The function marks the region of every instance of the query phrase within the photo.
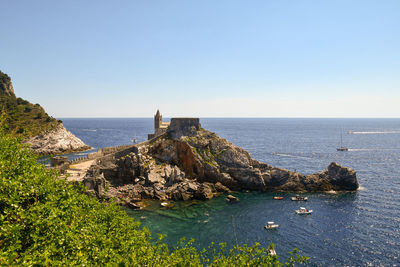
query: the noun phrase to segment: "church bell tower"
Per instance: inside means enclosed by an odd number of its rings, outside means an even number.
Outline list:
[[[154,117],[154,126],[155,130],[159,129],[162,123],[162,116],[159,111],[158,109]]]

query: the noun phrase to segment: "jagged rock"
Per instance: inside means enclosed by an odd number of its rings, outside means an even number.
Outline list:
[[[173,171],[173,170],[169,164],[167,164],[164,168],[164,173],[161,175],[166,178],[170,178]]]
[[[89,192],[91,191],[95,193],[95,195],[99,198],[103,198],[105,194],[105,189],[106,181],[102,175],[94,177],[86,177],[83,179],[83,183]]]
[[[183,184],[185,189],[185,191],[192,193],[196,192],[197,191],[199,186],[198,183],[190,181],[187,181],[187,182]]]
[[[186,201],[192,199],[192,194],[189,193],[184,191],[177,191],[172,193],[172,199],[175,200],[181,200]]]
[[[206,184],[202,184],[199,186],[194,194],[194,198],[201,200],[208,200],[214,197],[213,191],[211,187],[208,183],[204,183]]]
[[[219,182],[215,183],[215,188],[217,192],[230,193],[231,191],[230,189]]]
[[[156,169],[151,169],[147,176],[146,182],[149,184],[153,184],[158,183],[164,184],[165,183],[165,179],[160,176],[162,175],[155,170]]]
[[[140,205],[134,202],[130,201],[127,201],[123,204],[126,206],[133,209],[141,209],[144,208]]]
[[[82,151],[90,149],[92,147],[87,146],[84,142],[67,130],[65,128],[61,123],[59,126],[52,130],[44,134],[43,134],[29,138],[23,142],[30,144],[31,148],[35,153],[43,155],[58,154],[68,153],[73,152]]]
[[[153,185],[154,191],[154,198],[158,199],[159,200],[167,200],[168,198],[168,197],[162,184],[161,184],[158,183]]]
[[[142,198],[153,199],[155,195],[154,193],[154,189],[151,187],[142,187],[142,192],[141,190],[140,194]]]
[[[227,195],[226,201],[229,202],[233,203],[238,202],[239,202],[239,199],[236,197],[232,195]]]

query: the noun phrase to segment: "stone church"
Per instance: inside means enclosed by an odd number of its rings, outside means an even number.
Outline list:
[[[162,120],[162,116],[159,110],[158,109],[154,117],[154,133],[152,134],[148,134],[148,140],[149,140],[166,132],[170,124],[169,122],[163,122]]]

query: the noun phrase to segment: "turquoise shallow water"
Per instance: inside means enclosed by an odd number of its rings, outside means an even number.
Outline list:
[[[400,119],[209,119],[205,118],[200,120],[204,128],[211,130],[235,144],[246,149],[257,159],[275,166],[299,171],[306,174],[322,171],[333,161],[356,169],[361,189],[355,193],[337,194],[307,194],[309,202],[291,202],[287,193],[284,200],[272,200],[273,193],[239,193],[240,203],[230,205],[225,202],[224,196],[203,202],[175,203],[174,209],[161,210],[157,202],[151,203],[148,211],[128,211],[131,215],[139,220],[154,233],[162,233],[167,235],[165,241],[172,246],[182,237],[195,238],[195,245],[200,248],[208,246],[212,242],[225,242],[229,245],[258,242],[265,246],[272,242],[276,243],[276,251],[283,257],[296,246],[302,253],[311,257],[311,265],[320,266],[393,266],[400,265],[400,190]],[[139,141],[146,139],[146,134],[152,131],[153,119],[63,119],[65,126],[88,144],[96,148],[129,143],[135,132]],[[302,205],[315,211],[309,216],[297,216],[294,211]],[[272,220],[279,224],[279,229],[267,231],[262,228],[266,222]],[[351,149],[347,152],[336,152],[340,139],[340,132],[343,132],[343,144]],[[354,133],[348,134],[351,129]]]

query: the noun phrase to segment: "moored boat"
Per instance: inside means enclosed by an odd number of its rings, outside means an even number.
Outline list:
[[[277,254],[274,248],[268,248],[268,251],[271,256],[273,256],[277,255]]]
[[[175,205],[173,203],[164,201],[165,202],[161,202],[160,205],[165,208],[171,208]]]
[[[279,227],[279,225],[274,223],[275,222],[271,221],[267,223],[264,227],[266,229],[275,229]]]
[[[273,199],[276,200],[281,200],[285,197],[279,196],[274,196]]]
[[[300,215],[307,215],[312,213],[313,211],[314,210],[310,210],[303,207],[299,207],[301,208],[298,210],[296,210],[296,213]]]
[[[295,195],[297,196],[291,197],[292,202],[293,201],[307,201],[308,199],[308,197],[304,197],[299,195]]]

